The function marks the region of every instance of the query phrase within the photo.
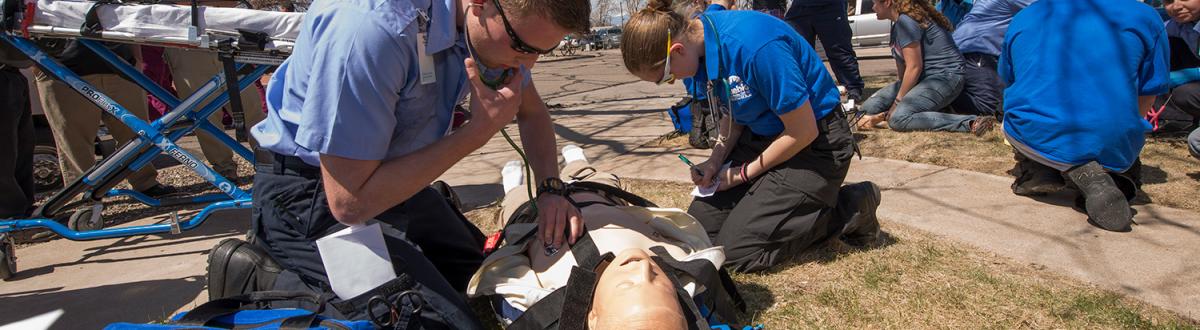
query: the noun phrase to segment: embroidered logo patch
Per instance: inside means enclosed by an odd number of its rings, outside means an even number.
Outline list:
[[[743,82],[740,77],[734,75],[727,77],[727,82],[730,87],[731,101],[740,101],[752,97],[752,94],[748,85]]]

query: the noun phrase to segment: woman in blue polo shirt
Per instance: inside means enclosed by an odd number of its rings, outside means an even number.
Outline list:
[[[877,237],[879,229],[874,212],[879,202],[879,189],[869,182],[841,187],[854,151],[854,141],[839,105],[839,96],[835,84],[812,47],[786,23],[766,14],[750,11],[707,12],[698,16],[674,11],[669,0],[651,0],[646,8],[632,16],[625,26],[621,46],[626,69],[643,80],[660,83],[688,77],[706,82],[710,101],[724,103],[731,113],[716,113],[718,137],[709,159],[691,169],[693,180],[700,187],[716,187],[714,195],[696,198],[687,211],[703,224],[714,244],[724,246],[727,258],[724,265],[736,271],[760,271],[797,255],[804,249],[827,238],[841,236],[852,244],[865,244]]]

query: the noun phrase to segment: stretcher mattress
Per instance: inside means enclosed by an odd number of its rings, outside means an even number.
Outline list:
[[[130,41],[145,41],[153,43],[175,43],[209,48],[209,43],[201,38],[206,36],[213,40],[215,36],[238,37],[239,30],[266,34],[270,40],[267,44],[267,49],[289,52],[299,32],[304,13],[277,12],[246,9],[199,6],[198,26],[203,33],[191,37],[189,32],[192,28],[192,7],[183,5],[101,4],[96,13],[103,32],[102,39]],[[89,1],[39,0],[30,32],[39,33],[77,35],[86,20],[87,15],[95,3]]]

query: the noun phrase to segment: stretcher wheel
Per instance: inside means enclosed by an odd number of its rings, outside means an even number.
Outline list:
[[[93,207],[76,210],[70,217],[67,224],[69,229],[80,232],[91,231],[103,229],[104,223],[102,218],[97,210]]]
[[[64,182],[61,173],[57,151],[54,146],[41,145],[35,146],[33,158],[35,190],[40,191],[52,191],[63,187]]]
[[[8,235],[4,234],[0,239],[0,280],[9,280],[16,272],[15,250],[14,245]]]

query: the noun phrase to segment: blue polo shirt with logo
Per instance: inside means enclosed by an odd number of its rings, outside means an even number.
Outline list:
[[[702,65],[695,78],[712,82],[715,96],[722,101],[732,103],[732,116],[738,124],[747,126],[752,133],[763,136],[775,136],[783,132],[784,125],[779,116],[797,109],[806,102],[810,102],[817,121],[828,115],[839,105],[840,98],[836,85],[815,50],[788,24],[770,15],[752,11],[720,11],[707,13],[701,16],[705,38],[705,56]],[[718,79],[726,81],[728,88],[723,84]]]

